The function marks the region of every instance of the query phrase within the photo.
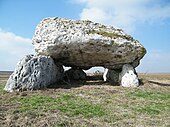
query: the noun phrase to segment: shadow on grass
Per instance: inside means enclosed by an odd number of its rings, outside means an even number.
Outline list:
[[[167,84],[153,81],[143,79],[139,79],[139,82],[140,86],[144,86],[143,85],[148,83],[151,84],[155,84],[161,86],[170,86],[170,84]]]
[[[103,81],[103,79],[102,75],[94,75],[92,76],[87,76],[86,80],[63,80],[59,82],[52,85],[48,86],[49,90],[50,88],[52,89],[56,89],[60,88],[67,89],[79,87],[86,85],[91,86],[107,85],[108,86],[120,86],[120,84],[118,83],[107,82]],[[145,80],[141,79],[139,79],[139,83],[141,87],[142,86],[147,82]]]
[[[142,86],[145,84],[145,81],[142,79],[139,79],[139,83],[141,87]]]
[[[156,84],[162,86],[170,86],[170,84],[166,84],[158,82],[152,81],[148,81],[149,83]]]

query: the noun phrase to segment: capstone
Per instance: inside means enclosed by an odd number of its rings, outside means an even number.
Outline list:
[[[36,30],[32,40],[37,54],[48,55],[58,62],[60,62],[65,66],[73,67],[77,67],[83,69],[90,68],[96,66],[102,66],[109,69],[122,69],[124,64],[130,64],[134,67],[138,66],[141,58],[145,55],[146,51],[144,47],[136,40],[132,37],[124,32],[124,31],[120,29],[116,29],[112,26],[108,26],[86,20],[72,20],[61,18],[55,17],[57,18],[47,18],[40,22],[36,28]]]

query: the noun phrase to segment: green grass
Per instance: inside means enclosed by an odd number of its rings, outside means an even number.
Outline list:
[[[19,110],[23,112],[31,110],[42,110],[47,111],[45,110],[53,109],[56,101],[56,99],[51,97],[45,96],[41,96],[37,95],[39,96],[34,96],[24,97],[18,98],[14,101],[18,101],[20,104]]]
[[[94,104],[89,101],[83,99],[79,97],[76,97],[72,95],[61,95],[58,97],[54,98],[46,96],[31,96],[19,98],[12,98],[11,100],[15,101],[15,102],[19,103],[19,111],[22,112],[31,112],[36,111],[40,112],[42,111],[55,110],[53,109],[59,110],[65,113],[70,116],[76,116],[81,115],[84,117],[90,118],[93,117],[97,116],[99,117],[104,115],[105,113],[103,108],[98,104]]]
[[[128,94],[130,98],[131,97],[135,97],[142,98],[148,100],[148,99],[151,100],[170,100],[170,93],[163,93],[159,92],[147,91],[134,91],[136,92],[131,92]]]
[[[102,105],[97,104],[93,104],[88,101],[85,100],[81,98],[68,95],[64,95],[60,97],[57,101],[58,105],[59,103],[60,105],[58,108],[59,110],[67,113],[71,115],[72,116],[78,115],[80,114],[84,116],[85,117],[103,116],[105,114],[104,109],[100,106]]]
[[[162,113],[160,112],[169,111],[170,111],[170,105],[163,103],[151,103],[148,105],[142,105],[138,107],[135,108],[135,110],[139,112],[148,114],[149,115],[158,115]]]
[[[53,89],[32,91],[16,92],[11,93],[3,92],[4,85],[0,85],[1,99],[1,104],[2,120],[0,120],[0,125],[8,125],[9,122],[16,126],[18,125],[33,126],[47,126],[47,125],[56,127],[73,126],[73,127],[80,126],[126,126],[130,125],[139,126],[169,126],[170,106],[170,98],[169,87],[163,87],[159,86],[151,88],[152,86],[149,87],[145,85],[134,89],[124,88],[117,86],[112,86],[102,83],[100,87],[100,85],[87,85],[80,87],[68,89]],[[5,118],[10,118],[11,121],[6,120]],[[44,125],[41,124],[44,123]]]
[[[169,113],[170,109],[170,93],[165,93],[149,91],[137,91],[135,92],[131,92],[127,95],[131,98],[136,100],[140,100],[142,99],[141,103],[138,104],[138,106],[133,107],[134,110],[141,113],[145,113],[149,115],[158,115],[162,113],[168,111]]]
[[[5,86],[1,84],[0,85],[0,93],[3,93],[5,91],[3,90]]]

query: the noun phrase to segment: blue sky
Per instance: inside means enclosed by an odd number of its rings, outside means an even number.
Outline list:
[[[147,50],[147,54],[141,62],[140,66],[136,69],[140,72],[148,73],[159,72],[170,72],[170,1],[168,0],[106,0],[40,0],[0,0],[0,70],[14,70],[15,67],[19,59],[20,59],[25,55],[34,53],[33,47],[31,43],[31,39],[34,33],[36,25],[44,18],[49,17],[60,17],[74,19],[88,19],[97,22],[113,26],[117,28],[121,28],[136,39],[140,41],[144,46]]]

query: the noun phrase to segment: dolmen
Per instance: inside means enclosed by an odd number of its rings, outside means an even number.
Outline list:
[[[93,22],[88,20],[73,20],[62,18],[56,17],[54,18],[47,18],[43,20],[38,24],[36,28],[35,33],[32,39],[32,43],[35,49],[35,55],[30,55],[24,56],[18,63],[15,70],[9,78],[5,87],[4,90],[11,92],[14,91],[33,90],[38,89],[45,88],[63,79],[65,75],[75,80],[85,79],[86,77],[84,70],[90,69],[91,67],[100,66],[106,68],[103,77],[104,81],[108,81],[114,84],[119,84],[125,87],[135,87],[139,86],[139,82],[137,74],[135,69],[140,63],[140,61],[146,53],[146,49],[139,43],[140,42],[124,32],[123,30],[114,28],[113,26],[108,26],[98,23]],[[63,66],[70,67],[72,68],[69,70],[64,72]]]

